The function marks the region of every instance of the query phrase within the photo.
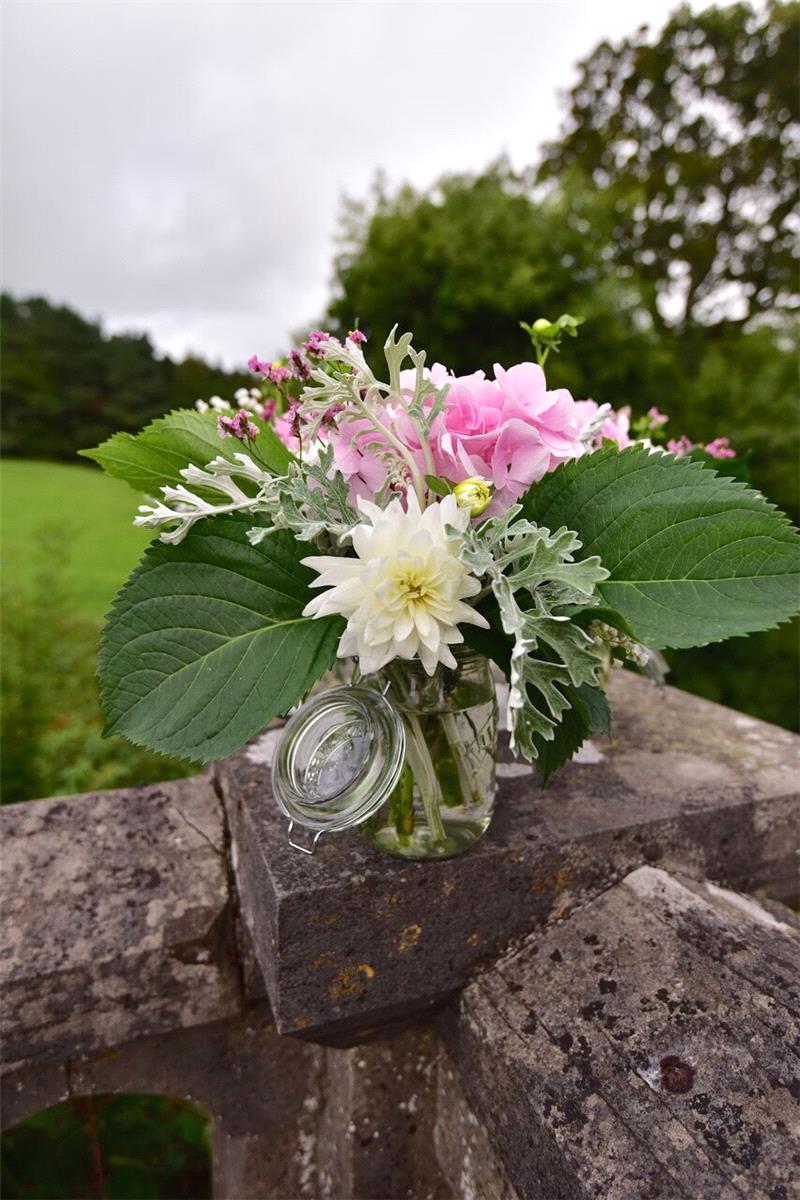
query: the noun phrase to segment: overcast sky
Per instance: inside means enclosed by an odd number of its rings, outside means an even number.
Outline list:
[[[110,329],[146,329],[161,350],[180,355],[189,349],[230,365],[285,349],[289,330],[305,327],[325,310],[340,196],[364,197],[378,167],[392,180],[427,185],[446,170],[479,169],[505,149],[517,167],[534,162],[539,144],[557,133],[560,120],[558,92],[575,81],[574,64],[603,37],[615,39],[646,22],[657,28],[678,0],[583,0],[364,2],[319,3],[211,0],[5,0],[3,21],[4,95],[4,286],[18,294],[41,293],[103,320]]]

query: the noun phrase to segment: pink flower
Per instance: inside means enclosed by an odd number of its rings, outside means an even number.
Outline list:
[[[297,434],[295,425],[288,414],[280,414],[274,418],[273,426],[278,436],[292,453],[297,454],[300,452],[300,442]]]
[[[661,427],[667,423],[669,419],[668,416],[660,412],[656,406],[652,406],[648,411],[647,416],[650,422],[650,428],[654,430]]]
[[[489,516],[502,512],[548,471],[583,452],[578,436],[580,423],[575,402],[566,390],[547,391],[543,370],[529,361],[505,370],[497,364],[493,381],[480,372],[464,377],[450,376],[441,364],[435,364],[427,376],[436,387],[449,386],[443,410],[434,420],[428,445],[435,473],[455,483],[480,475],[495,485]],[[370,495],[386,481],[386,467],[381,451],[384,447],[365,421],[345,421],[332,436],[336,464],[349,481],[353,495]],[[386,404],[382,418],[410,452],[421,475],[431,468],[416,427],[399,404]],[[414,371],[403,371],[399,380],[404,390],[414,387]]]
[[[630,435],[630,426],[631,410],[629,405],[618,410],[610,412],[596,436],[594,444],[598,446],[604,441],[613,441],[622,449],[633,444]],[[575,406],[579,419],[581,429],[585,429],[596,416],[600,407],[594,400],[576,401]]]
[[[333,447],[335,467],[340,471],[349,485],[351,503],[355,503],[360,498],[371,500],[387,479],[387,465],[375,452],[376,432],[366,418],[345,420],[330,430],[330,443]]]
[[[302,381],[308,381],[311,377],[311,366],[300,350],[294,349],[289,352],[290,367],[292,376],[297,380]]]
[[[359,328],[348,332],[347,336],[350,341],[356,344],[364,344],[368,341],[366,336]]]
[[[719,459],[728,459],[736,457],[736,451],[730,447],[729,437],[719,437],[704,446],[705,451],[713,457]]]
[[[432,441],[436,473],[456,483],[480,475],[493,484],[495,489],[488,515],[502,512],[533,483],[559,462],[576,455],[575,428],[569,426],[571,398],[568,394],[547,393],[541,368],[529,362],[510,369],[495,368],[495,380],[488,380],[482,371],[452,381],[443,412],[434,425]]]
[[[335,341],[329,333],[320,330],[310,331],[307,340],[302,347],[308,357],[313,359],[323,357],[325,343]]]
[[[257,356],[253,355],[248,361],[248,368],[254,373],[259,374],[266,379],[275,384],[279,384],[285,382],[290,376],[289,370],[277,363],[273,363],[259,360]]]
[[[259,429],[249,418],[245,409],[240,409],[234,417],[219,416],[217,422],[217,432],[221,438],[232,436],[242,440],[253,440],[258,437]]]
[[[684,456],[695,449],[695,445],[686,435],[682,435],[678,440],[669,440],[667,443],[667,450],[679,457]]]
[[[274,398],[270,398],[265,403],[261,413],[261,417],[264,422],[270,421],[274,416],[276,408],[276,402]]]

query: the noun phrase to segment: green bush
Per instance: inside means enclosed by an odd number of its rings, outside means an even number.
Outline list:
[[[8,803],[49,796],[128,786],[192,774],[192,765],[141,750],[117,737],[104,739],[95,678],[95,662],[99,629],[93,622],[73,615],[65,579],[68,562],[69,528],[43,528],[30,547],[34,562],[26,583],[7,590],[3,598],[2,651],[2,803]]]
[[[52,1107],[10,1129],[3,1135],[0,1186],[5,1200],[86,1200],[90,1197],[118,1200],[198,1200],[210,1196],[208,1120],[201,1111],[183,1100],[143,1095],[83,1097]]]

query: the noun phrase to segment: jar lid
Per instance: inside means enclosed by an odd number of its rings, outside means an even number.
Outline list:
[[[354,684],[323,692],[302,705],[288,720],[276,749],[272,770],[272,789],[280,810],[294,823],[316,832],[313,844],[323,832],[335,832],[364,822],[387,799],[397,782],[404,762],[405,732],[400,716],[380,691]]]

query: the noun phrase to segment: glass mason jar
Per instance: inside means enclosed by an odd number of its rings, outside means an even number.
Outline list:
[[[361,825],[362,833],[373,846],[392,855],[413,859],[440,859],[467,851],[488,828],[493,811],[496,790],[495,765],[497,735],[497,704],[494,684],[488,659],[472,651],[457,647],[453,649],[457,664],[454,669],[441,666],[429,677],[419,661],[396,660],[364,682],[382,693],[402,719],[405,735],[405,756],[399,779],[388,797]]]

